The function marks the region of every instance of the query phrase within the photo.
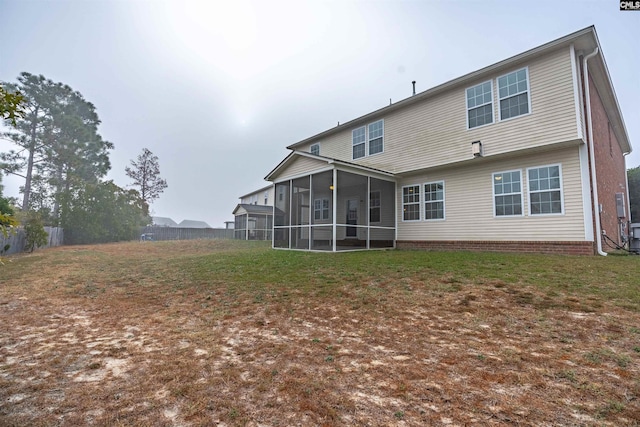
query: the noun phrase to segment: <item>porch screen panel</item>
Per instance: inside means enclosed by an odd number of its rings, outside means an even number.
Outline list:
[[[309,176],[304,176],[306,177],[299,178],[292,181],[292,192],[291,215],[291,226],[302,225],[309,225],[310,217],[310,181]]]
[[[289,228],[274,228],[274,236],[273,243],[274,247],[279,248],[289,248]]]
[[[290,223],[290,186],[289,181],[275,184],[275,211],[274,226],[288,226]]]
[[[367,245],[368,227],[357,228],[357,237],[349,237],[352,227],[348,226],[337,226],[337,232],[336,249],[337,251],[354,250],[366,249]]]
[[[372,178],[370,179],[370,191],[373,197],[370,197],[370,228],[369,230],[370,248],[390,248],[394,247],[395,233],[396,198],[395,194],[396,190],[396,186],[393,182]]]
[[[395,229],[371,227],[369,231],[370,244],[370,248],[394,248],[395,233]]]
[[[311,201],[312,207],[311,224],[319,224],[323,225],[332,223],[333,217],[333,191],[331,188],[333,185],[333,170],[312,175]]]
[[[368,211],[367,207],[368,199],[368,180],[367,176],[354,174],[342,171],[338,171],[338,209],[336,221],[337,224],[347,225],[366,226],[368,223]],[[348,206],[350,200],[352,205]]]
[[[241,215],[236,215],[234,223],[234,235],[235,239],[245,240],[246,238],[247,218],[247,214],[243,214]]]
[[[370,213],[370,218],[379,219],[379,221],[371,221],[370,226],[389,227],[395,228],[395,218],[396,212],[395,205],[396,201],[395,192],[395,183],[388,181],[371,178],[370,187],[371,193],[379,193],[379,203],[372,199],[369,207]],[[379,213],[375,211],[379,209]]]
[[[333,231],[332,226],[315,226],[311,228],[311,250],[320,250],[333,251]]]
[[[310,231],[310,227],[306,226],[301,226],[297,227],[291,227],[290,231],[291,233],[291,249],[309,249],[309,244],[310,240],[309,237]]]

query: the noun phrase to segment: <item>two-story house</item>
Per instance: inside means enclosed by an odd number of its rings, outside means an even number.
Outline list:
[[[402,248],[457,249],[592,254],[605,252],[607,242],[625,243],[629,218],[625,157],[632,150],[617,99],[594,26],[579,31],[432,88],[289,146],[291,153],[264,178],[274,183],[273,247],[278,248],[331,251],[397,247]]]
[[[274,185],[270,185],[244,195],[240,197],[240,202],[233,211],[234,219],[234,238],[242,240],[272,240]]]

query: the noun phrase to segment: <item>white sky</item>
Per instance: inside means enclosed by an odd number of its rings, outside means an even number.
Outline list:
[[[161,173],[170,185],[151,208],[154,215],[205,221],[214,227],[222,227],[242,195],[266,185],[262,178],[287,155],[286,146],[342,123],[412,95],[411,81],[416,79],[418,92],[594,24],[597,30],[634,150],[626,159],[629,168],[640,164],[640,12],[619,11],[619,0],[579,1],[367,1],[281,1],[277,0],[183,1],[52,1],[0,0],[0,81],[14,81],[23,70],[68,84],[95,105],[102,122],[99,133],[117,147],[111,154],[112,170],[107,177],[122,187],[131,184],[123,168],[146,147],[159,157]],[[17,196],[22,179],[4,176],[4,195]],[[12,147],[0,141],[0,151]]]

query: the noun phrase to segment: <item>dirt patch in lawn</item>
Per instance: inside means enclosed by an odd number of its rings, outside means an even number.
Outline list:
[[[254,258],[269,249],[241,248],[232,243],[176,243],[172,246],[155,244],[131,244],[60,248],[14,259],[0,275],[0,348],[0,425],[144,425],[155,426],[246,425],[250,426],[413,425],[637,425],[640,415],[640,315],[599,298],[547,293],[539,288],[492,279],[458,283],[450,273],[430,277],[397,275],[335,282],[330,289],[315,290],[300,286],[249,282],[243,287],[224,287],[214,276],[209,283],[175,266],[182,258],[188,266],[194,257],[222,255]],[[324,274],[331,270],[332,258],[326,258]]]

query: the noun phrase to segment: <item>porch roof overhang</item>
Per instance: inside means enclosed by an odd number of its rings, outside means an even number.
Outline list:
[[[364,174],[387,180],[395,181],[396,175],[390,172],[353,163],[328,157],[313,154],[301,151],[294,150],[273,169],[265,178],[266,181],[277,182],[280,175],[286,168],[302,158],[309,158],[321,162],[326,163],[326,168],[312,168],[299,175],[308,175],[326,169],[333,169],[335,168],[356,173]],[[291,179],[291,176],[287,176],[286,179]]]
[[[262,205],[242,204],[238,204],[231,214],[236,215],[250,214],[269,215],[273,215],[273,207],[271,206]]]

